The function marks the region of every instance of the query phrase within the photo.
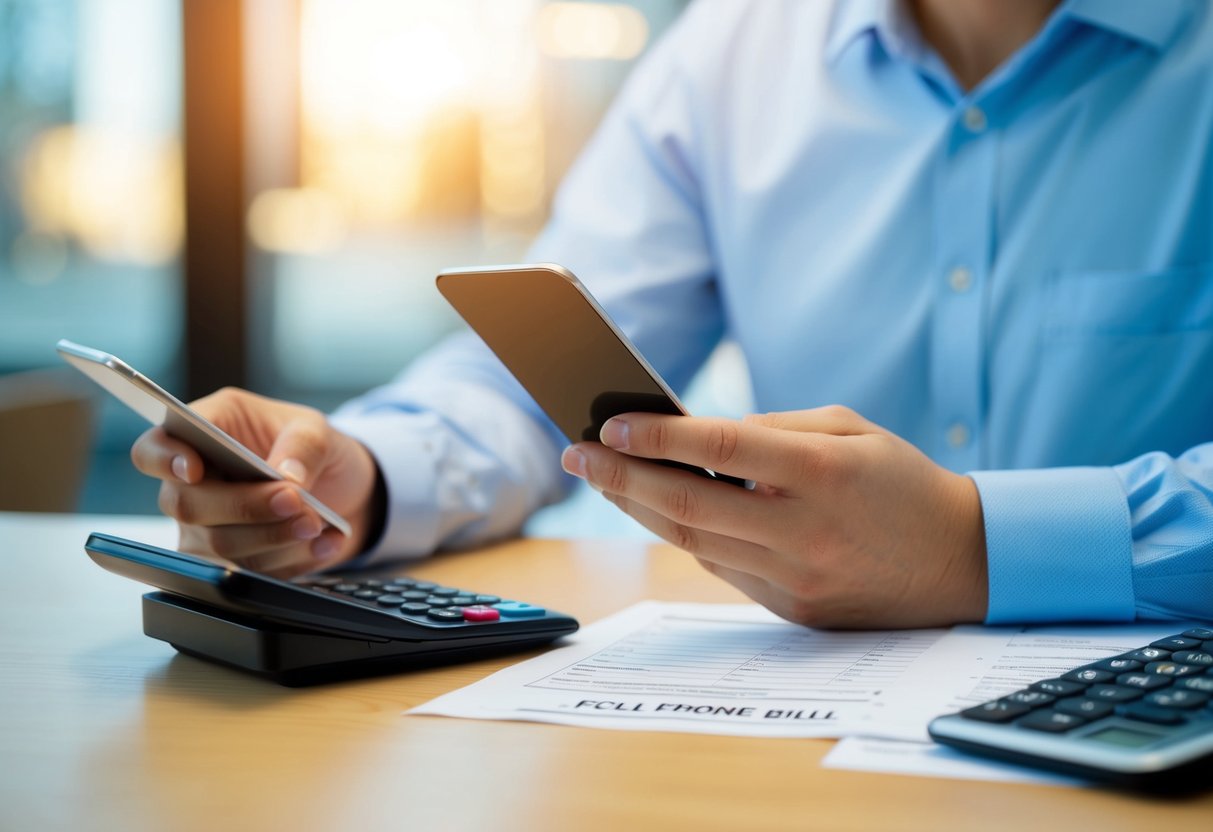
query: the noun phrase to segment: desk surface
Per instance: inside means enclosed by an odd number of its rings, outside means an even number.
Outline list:
[[[94,567],[82,552],[83,539],[94,528],[172,547],[173,527],[161,519],[0,514],[6,578],[0,588],[0,829],[521,829],[720,828],[925,829],[1056,829],[1097,822],[1101,831],[1206,824],[1213,815],[1213,794],[1175,803],[1101,791],[864,774],[819,768],[830,742],[607,731],[547,725],[401,716],[402,710],[485,676],[508,663],[505,659],[309,689],[289,689],[185,656],[141,634],[138,585]],[[740,597],[674,549],[628,542],[518,541],[483,551],[442,556],[411,568],[411,574],[530,600],[570,612],[587,623],[641,599],[735,601]]]

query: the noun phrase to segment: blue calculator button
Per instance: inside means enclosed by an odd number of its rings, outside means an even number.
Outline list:
[[[500,612],[503,617],[510,618],[520,618],[541,617],[545,615],[546,609],[523,602],[510,601],[506,601],[492,605]]]

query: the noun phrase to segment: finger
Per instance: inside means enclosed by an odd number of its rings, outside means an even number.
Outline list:
[[[744,423],[724,418],[702,418],[641,413],[630,413],[607,420],[599,435],[603,444],[632,456],[656,459],[670,459],[749,480],[783,486],[794,486],[805,477],[805,455],[818,453],[823,443],[834,437],[816,436]]]
[[[739,589],[752,599],[789,621],[817,626],[826,620],[821,617],[823,612],[830,612],[811,600],[803,590],[812,580],[803,569],[790,568],[789,562],[776,551],[749,541],[680,526],[662,515],[622,497],[604,492],[604,497],[663,539],[693,554],[701,566]],[[836,624],[839,620],[836,616],[831,622]]]
[[[729,564],[734,568],[743,569],[756,575],[769,569],[773,554],[771,550],[757,543],[680,524],[646,506],[619,495],[604,492],[603,496],[631,517],[667,542],[694,555],[699,559],[719,565]]]
[[[275,439],[267,459],[268,463],[289,479],[306,488],[311,488],[320,471],[324,469],[331,446],[331,429],[323,415],[316,411],[299,416],[285,424]]]
[[[791,621],[797,611],[786,593],[764,575],[773,560],[773,553],[769,549],[747,541],[678,526],[663,516],[619,496],[604,493],[604,497],[663,539],[694,555],[697,561],[704,569],[740,590],[748,597]]]
[[[774,412],[762,414],[749,414],[743,418],[744,424],[791,431],[822,433],[841,436],[879,432],[884,433],[883,429],[863,417],[859,413],[840,405],[832,405],[818,408],[793,411]]]
[[[325,529],[319,537],[311,543],[310,550],[312,558],[315,562],[313,568],[317,569],[330,566],[340,558],[347,549],[352,549],[351,542],[337,529],[330,527]]]
[[[254,570],[274,578],[285,580],[315,572],[323,566],[305,555],[286,560],[279,565],[258,565]],[[253,569],[250,565],[248,568]]]
[[[277,426],[281,420],[274,417],[276,402],[238,388],[225,387],[189,403],[189,407],[205,419],[233,437],[255,454],[264,458],[277,432]]]
[[[306,510],[297,487],[282,482],[238,483],[210,479],[188,486],[171,481],[162,482],[159,497],[159,507],[163,513],[185,525],[214,526],[272,523],[295,517],[313,517],[318,527],[320,522],[310,510]]]
[[[764,545],[774,539],[787,522],[781,497],[756,494],[676,469],[633,458],[592,443],[582,443],[569,449],[566,454],[579,453],[584,461],[582,468],[587,482],[604,493],[617,494],[645,506],[681,526],[750,540]]]
[[[302,545],[318,537],[321,533],[320,522],[317,517],[305,515],[295,519],[271,523],[215,526],[189,526],[182,529],[182,538],[193,548],[242,564],[251,556],[268,554],[287,548],[298,548],[301,554],[294,559],[305,557],[311,561],[310,545]]]
[[[142,473],[162,480],[195,483],[201,480],[204,474],[204,466],[201,457],[188,445],[168,435],[162,427],[153,427],[143,433],[132,446],[130,454],[134,466]]]
[[[333,566],[342,555],[347,546],[347,541],[342,533],[329,528],[320,537],[308,544],[304,544],[307,548],[294,547],[253,555],[245,559],[245,567],[279,578],[285,579],[310,573]]]
[[[803,603],[797,601],[787,592],[775,584],[745,571],[733,569],[708,560],[699,559],[700,564],[708,571],[738,589],[751,599],[786,620],[799,624],[806,624],[806,619],[811,618],[811,614]]]
[[[287,577],[304,574],[314,569],[312,555],[305,546],[290,546],[252,554],[246,554],[231,560],[241,568],[275,577]]]

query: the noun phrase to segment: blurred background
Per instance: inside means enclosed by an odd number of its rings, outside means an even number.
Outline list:
[[[143,426],[126,411],[62,370],[52,347],[61,336],[117,354],[186,401],[229,383],[326,409],[388,378],[458,323],[432,286],[441,267],[518,261],[545,220],[553,192],[635,61],[681,11],[686,0],[635,0],[615,3],[495,0],[0,0],[0,500],[0,507],[154,513],[156,485],[133,472],[127,450]],[[738,358],[721,350],[690,397],[703,412],[736,411],[747,393]],[[580,518],[570,527],[576,503],[532,524],[538,533],[594,533],[596,521]]]

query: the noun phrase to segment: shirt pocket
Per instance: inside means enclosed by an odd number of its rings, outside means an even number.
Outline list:
[[[1065,338],[1076,336],[1149,336],[1213,329],[1213,263],[1150,272],[1104,271],[1071,271],[1056,273],[1048,285],[1042,320],[1042,333],[1047,338]]]
[[[1024,396],[1019,412],[1026,442],[1034,442],[1035,458],[1054,464],[1115,464],[1156,449],[1175,454],[1211,438],[1213,406],[1213,300],[1213,263],[1151,272],[1083,271],[1056,273],[1044,284],[1039,319],[1039,359],[1027,387],[1036,395]]]

